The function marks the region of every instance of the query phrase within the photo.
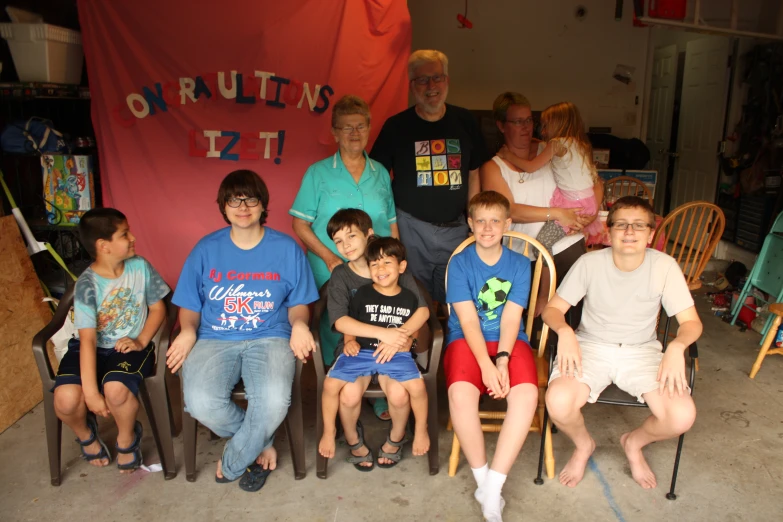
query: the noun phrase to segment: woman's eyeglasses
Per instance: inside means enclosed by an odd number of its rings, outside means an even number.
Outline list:
[[[354,132],[361,133],[365,132],[368,128],[368,126],[364,124],[360,124],[354,127],[349,125],[342,127],[335,127],[335,129],[339,130],[342,134],[346,135],[350,135]]]
[[[525,119],[506,120],[506,122],[511,124],[517,127],[528,126],[532,126],[534,121],[532,117],[529,117]]]
[[[227,205],[232,208],[239,208],[243,202],[244,202],[247,207],[254,207],[259,206],[260,202],[259,198],[254,197],[246,198],[232,197],[227,200]]]

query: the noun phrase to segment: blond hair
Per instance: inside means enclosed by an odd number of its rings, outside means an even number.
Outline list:
[[[586,134],[583,120],[577,107],[572,102],[560,102],[546,108],[541,115],[541,124],[546,130],[546,137],[547,141],[557,138],[568,139],[573,141],[584,162],[590,170],[594,183],[598,181],[598,175],[592,157],[592,146]]]
[[[505,123],[506,121],[508,109],[512,106],[517,105],[522,107],[531,108],[531,105],[528,99],[520,93],[508,91],[500,94],[495,100],[493,104],[493,117],[496,122]]]
[[[448,75],[448,57],[443,53],[436,50],[417,50],[411,54],[408,60],[408,71],[409,81],[414,79],[415,70],[422,65],[430,63],[435,63],[439,62],[442,66],[444,75]]]
[[[471,198],[468,208],[468,215],[472,218],[475,212],[480,208],[501,208],[506,214],[506,218],[510,217],[511,213],[510,202],[505,196],[495,191],[485,191],[477,194]]]

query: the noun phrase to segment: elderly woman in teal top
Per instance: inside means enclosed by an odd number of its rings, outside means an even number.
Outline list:
[[[389,173],[381,164],[370,159],[365,151],[368,140],[370,127],[370,111],[368,105],[359,97],[347,94],[334,105],[332,113],[332,132],[339,147],[336,154],[310,166],[304,176],[298,193],[289,214],[293,215],[293,230],[308,248],[307,257],[315,277],[316,285],[320,288],[329,278],[333,268],[344,262],[326,231],[328,221],[336,211],[345,208],[357,208],[366,212],[372,219],[373,229],[377,235],[399,237],[396,214]]]

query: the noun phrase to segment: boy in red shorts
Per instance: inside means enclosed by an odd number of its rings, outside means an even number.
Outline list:
[[[483,516],[489,521],[501,521],[503,502],[501,495],[502,486],[525,440],[536,410],[538,398],[537,377],[534,359],[522,322],[522,314],[529,301],[531,269],[528,258],[501,245],[503,235],[511,223],[509,201],[498,192],[488,191],[474,196],[470,202],[468,223],[477,241],[452,258],[448,269],[447,284],[447,301],[451,306],[448,328],[447,350],[444,362],[452,424],[477,483],[475,498],[481,504]],[[484,392],[494,398],[507,400],[507,414],[500,433],[491,468],[488,464],[478,411],[479,399]]]

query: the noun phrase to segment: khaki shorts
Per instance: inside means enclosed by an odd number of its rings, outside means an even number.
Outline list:
[[[588,385],[591,391],[587,401],[594,404],[605,388],[615,383],[620,389],[636,397],[639,403],[645,403],[642,395],[659,388],[657,377],[663,354],[661,344],[657,340],[642,344],[621,344],[597,343],[579,339],[582,357],[582,377],[576,377],[578,381]],[[561,376],[556,360],[550,376],[550,383]]]

